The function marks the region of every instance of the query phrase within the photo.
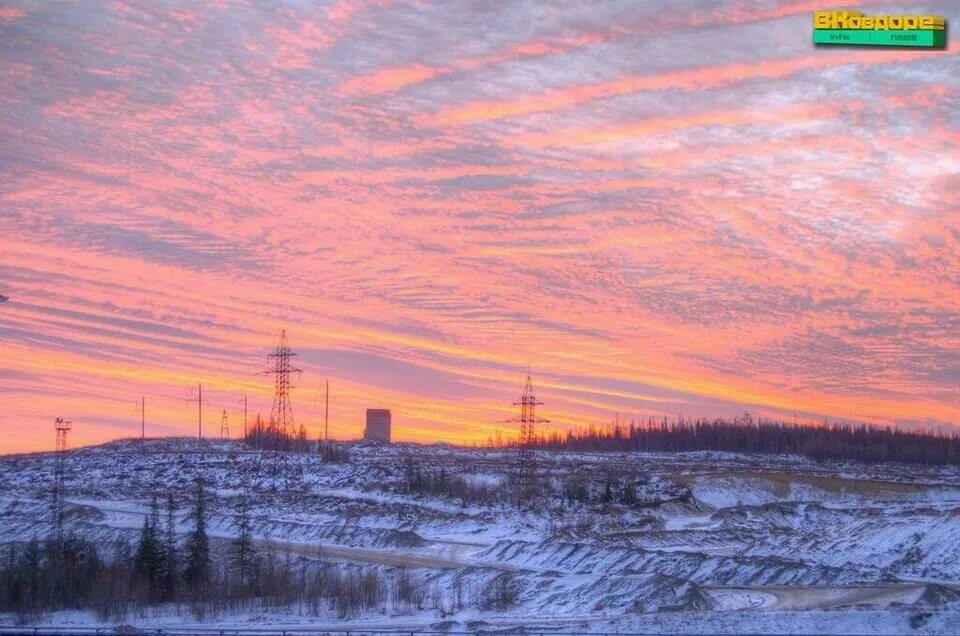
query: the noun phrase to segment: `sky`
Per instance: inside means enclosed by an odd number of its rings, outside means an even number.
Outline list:
[[[333,2],[4,1],[0,6],[0,295],[0,443],[0,453],[51,449],[55,416],[72,419],[71,446],[140,434],[139,398],[144,397],[147,436],[196,434],[196,406],[190,388],[203,383],[205,434],[217,437],[224,410],[234,437],[243,429],[242,397],[247,395],[250,419],[271,411],[273,385],[262,372],[283,328],[298,358],[292,400],[295,418],[314,436],[322,431],[324,380],[330,380],[330,436],[347,440],[361,435],[364,408],[391,408],[395,440],[471,443],[515,435],[513,402],[531,373],[547,428],[562,431],[634,418],[763,415],[801,422],[837,420],[954,431],[960,411],[960,39],[943,50],[816,48],[811,44],[813,10],[851,8],[870,14],[931,13],[960,24],[956,2],[836,4],[811,0],[635,2],[337,0]]]

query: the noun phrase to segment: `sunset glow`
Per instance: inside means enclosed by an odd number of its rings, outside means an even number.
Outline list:
[[[12,3],[0,9],[0,290],[10,301],[0,304],[0,453],[50,449],[57,415],[72,419],[71,446],[139,434],[139,398],[146,397],[147,435],[193,435],[198,424],[190,387],[204,384],[206,431],[214,437],[223,408],[239,434],[245,394],[251,418],[269,415],[273,392],[266,357],[285,328],[302,370],[291,396],[295,415],[314,437],[323,432],[323,381],[330,379],[330,436],[349,440],[361,435],[364,408],[391,408],[395,440],[471,443],[516,435],[508,419],[529,371],[551,427],[561,431],[650,416],[728,416],[746,411],[809,423],[830,419],[953,431],[960,418],[960,44],[933,51],[817,49],[810,43],[812,11],[856,6],[872,13],[937,14],[960,25],[958,5],[946,0],[919,5],[773,0],[756,3],[678,1],[666,10],[638,2],[548,4],[366,0],[324,3]]]

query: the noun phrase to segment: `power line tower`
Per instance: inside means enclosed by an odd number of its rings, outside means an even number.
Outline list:
[[[294,462],[290,461],[287,450],[294,444],[296,436],[292,406],[290,400],[290,390],[292,386],[290,378],[292,373],[302,373],[302,370],[293,366],[293,358],[297,356],[289,347],[285,330],[281,331],[279,343],[274,352],[267,356],[273,367],[261,373],[274,376],[275,392],[269,425],[271,439],[273,446],[271,471],[274,481],[281,477],[288,483],[299,480],[301,467],[299,458]]]
[[[268,360],[273,361],[273,368],[264,371],[264,375],[273,375],[275,380],[275,393],[271,416],[271,425],[275,426],[282,435],[294,436],[294,418],[289,395],[291,387],[290,377],[291,373],[301,373],[302,370],[293,366],[292,359],[297,356],[288,345],[286,331],[282,330],[280,341],[274,353],[268,355]]]
[[[230,438],[228,421],[228,417],[226,409],[223,409],[220,427],[220,436],[221,440],[229,440]]]
[[[536,425],[542,423],[548,423],[549,420],[538,418],[535,411],[535,407],[544,404],[536,399],[531,378],[528,374],[520,399],[512,404],[520,407],[520,417],[507,420],[507,422],[520,423],[520,434],[518,442],[518,452],[516,473],[518,492],[522,493],[532,483],[536,470],[533,448]]]
[[[67,436],[72,427],[72,422],[58,416],[55,420],[56,449],[55,482],[53,504],[53,517],[54,533],[58,548],[63,545],[63,534],[65,499],[65,490],[64,485],[65,479]]]

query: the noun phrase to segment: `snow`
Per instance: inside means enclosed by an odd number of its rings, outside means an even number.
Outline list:
[[[383,626],[411,628],[533,625],[583,631],[899,633],[903,631],[943,633],[960,614],[960,575],[960,472],[957,468],[815,463],[800,457],[768,457],[722,453],[539,453],[537,462],[545,479],[558,486],[571,476],[582,476],[598,493],[610,477],[638,482],[638,504],[569,501],[558,496],[528,510],[512,505],[506,487],[514,457],[510,452],[435,446],[352,446],[350,463],[328,464],[312,453],[301,458],[305,485],[290,492],[269,482],[261,469],[271,459],[229,442],[209,443],[201,453],[190,440],[149,440],[143,449],[131,441],[72,451],[67,464],[68,530],[105,545],[135,540],[154,494],[173,493],[178,502],[177,529],[183,535],[191,525],[185,508],[194,479],[202,475],[213,498],[207,527],[213,540],[224,542],[235,536],[234,502],[241,493],[249,494],[254,540],[300,558],[345,563],[380,569],[411,568],[437,589],[481,589],[506,572],[520,591],[516,606],[498,612],[469,606],[446,616],[436,610],[371,612],[348,617],[312,616],[294,609],[211,615],[204,626],[346,628]],[[51,454],[0,457],[0,543],[26,540],[49,533],[47,497],[54,463]],[[406,492],[403,467],[410,460],[498,493],[491,500],[467,500]],[[140,628],[188,628],[196,622],[184,608],[170,606],[147,610],[127,620]],[[47,625],[107,627],[84,612],[58,612],[44,617]]]

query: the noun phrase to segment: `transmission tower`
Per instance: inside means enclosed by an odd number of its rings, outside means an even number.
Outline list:
[[[56,439],[56,457],[53,508],[52,512],[53,516],[54,532],[58,548],[63,545],[63,534],[65,499],[65,490],[64,486],[66,462],[67,434],[71,429],[72,422],[61,417],[57,417],[54,422]]]
[[[275,393],[270,422],[283,435],[294,436],[294,419],[289,394],[291,387],[290,377],[291,373],[302,373],[301,369],[293,367],[292,360],[296,355],[288,346],[286,333],[283,329],[280,337],[280,341],[274,353],[268,355],[268,359],[273,362],[273,368],[262,372],[267,375],[273,375],[275,380]]]
[[[549,420],[537,418],[534,407],[544,404],[536,399],[531,379],[528,374],[520,399],[512,404],[520,407],[520,417],[507,420],[507,422],[520,423],[520,434],[518,444],[518,452],[516,474],[518,487],[520,492],[532,483],[536,470],[533,448],[536,425],[542,423],[548,423]]]
[[[220,438],[223,440],[229,440],[230,438],[228,421],[228,417],[226,409],[223,409],[220,427]]]
[[[267,356],[273,367],[261,373],[274,376],[275,392],[269,425],[271,439],[273,446],[271,471],[274,482],[280,477],[289,483],[300,479],[300,461],[291,462],[286,451],[294,442],[296,435],[293,412],[290,400],[290,391],[292,387],[290,377],[292,373],[302,373],[302,370],[293,366],[293,358],[297,355],[290,348],[287,341],[286,331],[282,330],[279,343],[274,352]]]

